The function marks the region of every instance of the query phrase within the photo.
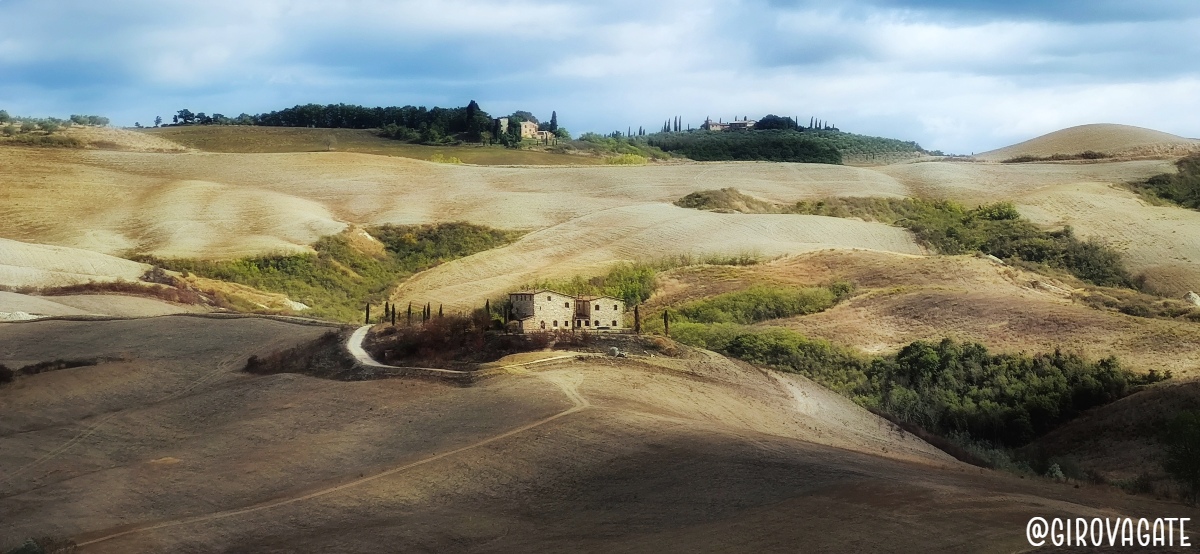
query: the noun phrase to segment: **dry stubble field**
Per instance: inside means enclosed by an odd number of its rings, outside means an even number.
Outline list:
[[[76,539],[83,552],[224,552],[567,551],[594,552],[703,551],[956,551],[1009,552],[1022,548],[1024,521],[1031,515],[1191,514],[1193,510],[1096,488],[1027,481],[963,465],[803,378],[765,373],[698,351],[685,360],[571,361],[517,371],[468,388],[408,380],[333,382],[298,375],[248,376],[237,371],[244,357],[316,336],[325,329],[257,319],[215,320],[190,316],[111,322],[40,322],[0,326],[0,364],[84,353],[123,356],[125,361],[37,375],[0,394],[5,419],[0,434],[0,547],[10,547],[25,536],[49,534]]]

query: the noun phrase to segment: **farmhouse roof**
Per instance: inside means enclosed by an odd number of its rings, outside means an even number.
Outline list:
[[[544,289],[525,290],[517,291],[509,294],[530,294],[534,295],[539,294],[544,292],[548,292],[562,296],[574,298],[574,296],[567,294],[551,289]]]
[[[585,300],[589,301],[603,299],[605,298],[613,300],[622,301],[621,299],[613,296],[605,295],[600,295],[598,296],[581,296],[577,298],[580,300]]]

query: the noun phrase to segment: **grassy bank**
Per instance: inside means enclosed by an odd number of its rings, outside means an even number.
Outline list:
[[[996,203],[970,209],[951,201],[940,200],[877,198],[836,198],[820,201],[801,201],[789,209],[793,213],[861,218],[905,227],[913,232],[919,242],[944,254],[957,254],[980,252],[1007,260],[1024,262],[1038,266],[1066,271],[1084,281],[1101,286],[1134,287],[1134,281],[1124,266],[1120,253],[1098,241],[1077,239],[1070,227],[1054,231],[1043,230],[1021,216],[1011,203]]]
[[[139,257],[141,261],[177,271],[188,272],[204,277],[246,285],[262,290],[281,293],[312,308],[311,315],[342,321],[361,320],[363,303],[370,301],[380,302],[397,283],[415,273],[441,263],[507,244],[516,239],[520,234],[463,223],[437,225],[409,226],[383,226],[366,229],[379,243],[346,233],[324,237],[312,245],[316,253],[257,256],[230,260],[166,259]]]
[[[802,201],[792,205],[778,205],[748,196],[733,189],[694,192],[676,201],[676,205],[697,209],[750,213],[789,213],[849,218],[854,217],[904,227],[913,232],[918,242],[941,253],[950,255],[980,252],[1013,262],[1020,262],[1044,269],[1065,271],[1084,281],[1100,286],[1136,288],[1136,283],[1125,267],[1119,252],[1098,241],[1078,239],[1070,227],[1052,231],[1044,230],[1023,218],[1011,203],[988,204],[971,209],[952,201],[869,197],[851,198],[833,198],[816,201]]]
[[[1200,210],[1200,153],[1180,159],[1176,164],[1178,172],[1174,174],[1161,174],[1153,177],[1142,183],[1136,183],[1130,185],[1135,191],[1152,198],[1166,201],[1187,208]]]
[[[524,290],[549,289],[570,295],[606,295],[621,299],[630,307],[646,301],[655,290],[655,279],[660,272],[675,268],[699,265],[716,265],[739,266],[755,265],[761,262],[761,258],[751,252],[733,255],[699,255],[684,254],[647,261],[615,264],[606,274],[589,277],[577,275],[571,278],[535,281],[520,288]],[[492,303],[498,308],[505,299],[501,298],[498,303]]]

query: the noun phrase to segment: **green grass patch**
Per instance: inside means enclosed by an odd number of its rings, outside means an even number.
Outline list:
[[[828,309],[853,291],[853,285],[846,282],[840,282],[828,287],[785,287],[770,285],[756,285],[744,290],[724,294],[683,304],[675,309],[674,313],[680,321],[698,323],[723,323],[750,324],[768,320],[816,313]]]
[[[1174,174],[1162,174],[1152,177],[1143,183],[1130,184],[1131,188],[1137,192],[1187,208],[1200,210],[1200,154],[1195,154],[1179,160],[1176,164],[1178,172]]]
[[[1017,260],[1040,266],[1066,271],[1087,282],[1100,286],[1135,287],[1135,282],[1125,267],[1120,253],[1099,241],[1077,239],[1070,227],[1055,231],[1047,231],[1022,218],[1012,203],[996,203],[969,209],[953,201],[910,198],[834,198],[820,201],[801,201],[790,208],[792,213],[845,217],[856,217],[905,227],[914,233],[919,242],[944,254],[957,254],[981,252],[1008,260]]]
[[[606,295],[621,299],[626,305],[631,307],[646,301],[654,292],[656,285],[655,279],[660,272],[679,267],[685,267],[697,265],[717,265],[740,266],[755,265],[761,261],[760,257],[751,252],[731,255],[713,254],[703,255],[683,254],[639,262],[619,263],[611,267],[605,274],[591,277],[577,275],[568,279],[558,279],[535,281],[520,288],[524,290],[549,289],[570,295]],[[503,303],[504,299],[499,299],[497,307]]]
[[[384,225],[367,230],[385,245],[382,256],[357,250],[346,235],[325,236],[312,245],[316,253],[257,256],[230,260],[164,259],[142,256],[135,259],[177,271],[187,271],[203,277],[243,284],[263,290],[281,293],[312,308],[311,315],[342,321],[360,321],[364,302],[380,302],[397,283],[412,274],[448,261],[508,244],[521,234],[464,223],[409,226]]]
[[[647,157],[636,154],[630,154],[628,153],[606,158],[605,163],[609,165],[645,165],[648,161]]]

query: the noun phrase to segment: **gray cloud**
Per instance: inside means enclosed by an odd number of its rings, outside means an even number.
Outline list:
[[[495,114],[523,108],[542,114],[556,109],[563,124],[575,131],[651,127],[676,114],[697,125],[705,117],[759,116],[768,113],[825,117],[852,131],[916,140],[928,147],[961,152],[980,151],[1068,125],[1106,121],[1146,126],[1186,135],[1200,135],[1195,99],[1200,91],[1199,47],[1190,37],[1200,25],[1200,5],[1193,2],[961,2],[933,1],[786,2],[719,0],[596,3],[588,2],[450,0],[445,2],[357,0],[335,3],[310,0],[233,1],[133,0],[116,5],[78,0],[5,0],[0,7],[6,30],[0,39],[0,106],[11,112],[50,115],[84,112],[107,113],[119,123],[145,122],[183,107],[227,114],[266,111],[304,102],[381,104],[460,105],[473,98]]]

